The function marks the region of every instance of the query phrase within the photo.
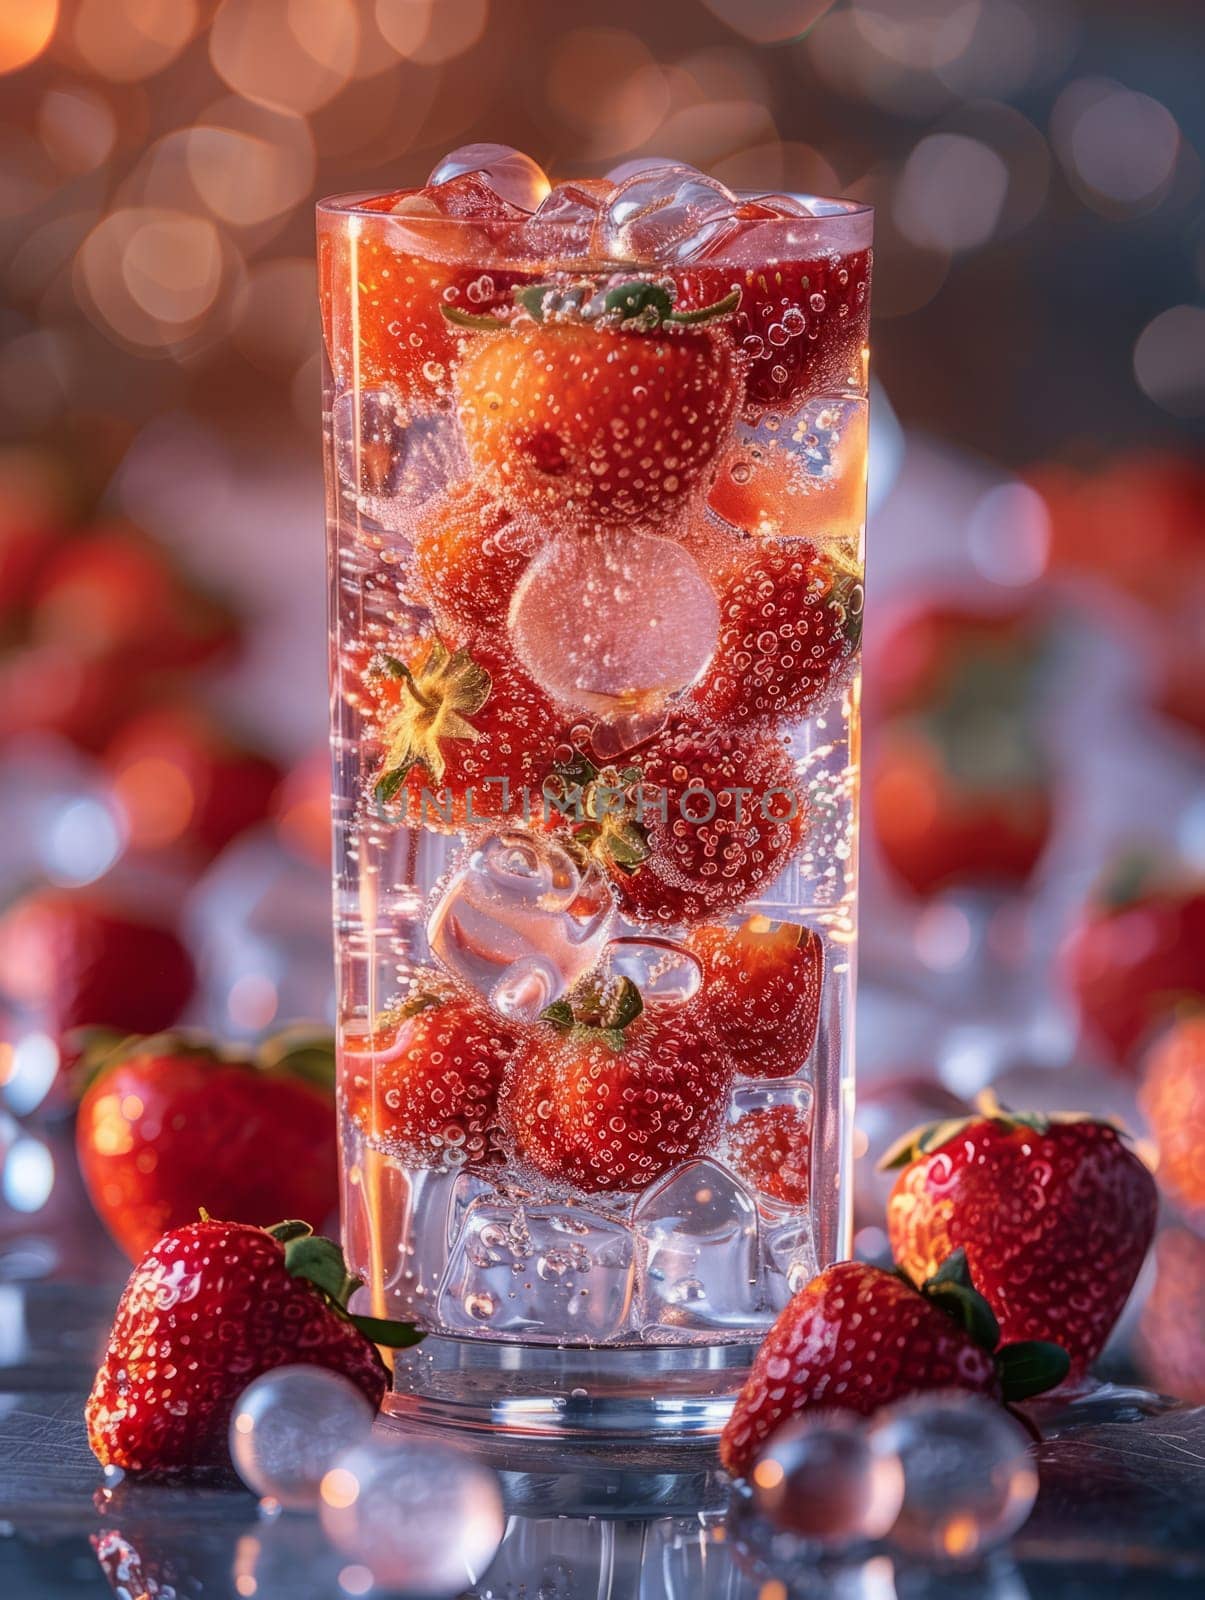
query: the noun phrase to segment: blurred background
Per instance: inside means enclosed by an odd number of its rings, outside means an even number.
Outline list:
[[[325,192],[420,185],[443,151],[479,139],[518,145],[558,179],[650,153],[692,162],[734,187],[841,192],[876,205],[872,433],[857,1248],[873,1258],[886,1249],[875,1157],[902,1131],[990,1089],[1011,1105],[1123,1116],[1165,1189],[1164,1225],[1115,1355],[1115,1370],[1205,1400],[1205,1033],[1192,1014],[1205,1000],[1205,264],[1202,194],[1205,117],[1189,0],[624,0],[597,7],[518,0],[23,0],[0,13],[0,1088],[0,1279],[114,1280],[123,1268],[92,1218],[72,1156],[65,1074],[77,1022],[151,1031],[183,1017],[236,1041],[332,1008],[327,877],[325,597],[312,203]]]

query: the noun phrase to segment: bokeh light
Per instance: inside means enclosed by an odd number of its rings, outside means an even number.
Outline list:
[[[19,3],[5,5],[0,12],[0,74],[17,71],[36,59],[51,41],[58,20],[59,0],[19,0]]]
[[[316,168],[316,153],[312,132],[301,117],[231,97],[209,107],[187,135],[186,158],[189,175],[201,199],[216,217],[239,226],[250,226],[293,210],[311,190]]]
[[[1144,328],[1135,345],[1133,360],[1135,376],[1143,392],[1160,407],[1173,415],[1188,418],[1205,416],[1205,306],[1179,305],[1162,312]]]
[[[1067,86],[1058,97],[1051,115],[1052,138],[1066,173],[1088,203],[1107,212],[1117,210],[1132,213],[1150,209],[1164,198],[1174,176],[1181,139],[1176,119],[1158,100],[1104,79],[1078,79]]]
[[[79,0],[72,27],[72,40],[81,57],[102,76],[114,82],[131,82],[161,71],[179,55],[191,38],[199,20],[196,0]]]
[[[953,133],[936,133],[923,138],[908,157],[895,192],[893,211],[895,225],[917,246],[954,251],[970,249],[984,244],[991,237],[1000,220],[1008,190],[1008,167],[997,153],[981,141]]]
[[[209,52],[214,69],[235,93],[274,108],[306,114],[327,102],[349,81],[358,55],[358,19],[351,0],[222,0],[209,34]]]

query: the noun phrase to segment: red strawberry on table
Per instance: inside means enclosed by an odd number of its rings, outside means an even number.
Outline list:
[[[636,921],[655,926],[697,922],[728,912],[753,899],[776,879],[800,848],[807,830],[807,808],[787,749],[773,736],[699,728],[683,723],[672,726],[634,756],[632,767],[598,769],[582,757],[564,771],[581,784],[586,820],[575,829],[575,842],[605,864],[619,892],[625,912]]]
[[[89,1196],[111,1235],[132,1259],[141,1256],[166,1230],[194,1218],[203,1205],[217,1206],[240,1221],[262,1225],[286,1211],[322,1224],[338,1204],[333,1046],[329,1036],[294,1030],[268,1040],[255,1052],[236,1047],[223,1050],[195,1033],[95,1040],[85,1055],[84,1068],[93,1074],[81,1100],[76,1125],[77,1154]]]
[[[415,820],[440,829],[460,828],[469,822],[523,813],[523,789],[529,789],[538,810],[543,781],[562,736],[562,719],[547,696],[514,659],[504,641],[492,639],[453,649],[434,637],[411,652],[409,661],[385,652],[375,655],[367,667],[366,685],[374,703],[368,728],[380,752],[371,779],[377,803],[405,807]]]
[[[468,996],[454,993],[437,974],[418,974],[409,999],[379,1020],[371,1034],[345,1029],[341,1052],[342,1089],[353,1120],[367,1137],[414,1167],[462,1166],[481,1170],[499,1159],[493,1136],[497,1121],[497,1097],[505,1066],[517,1043],[493,1012]]]
[[[402,1347],[422,1338],[411,1325],[349,1315],[345,1304],[359,1282],[347,1274],[339,1248],[301,1222],[283,1222],[270,1229],[204,1218],[166,1233],[135,1267],[120,1299],[106,1352],[85,1408],[90,1446],[100,1463],[146,1478],[227,1477],[231,1471],[226,1439],[231,1415],[239,1395],[254,1378],[282,1364],[313,1364],[344,1375],[378,1407],[389,1378],[374,1342]]]
[[[1042,1342],[999,1346],[999,1331],[989,1306],[972,1285],[961,1251],[919,1289],[903,1277],[857,1261],[841,1262],[823,1271],[792,1298],[767,1334],[721,1438],[720,1461],[732,1475],[746,1476],[768,1438],[782,1422],[809,1409],[842,1409],[868,1416],[881,1407],[927,1390],[959,1388],[1003,1400],[1021,1399],[1051,1387],[1067,1374],[1067,1357],[1057,1346]]]
[[[0,917],[0,992],[60,1038],[79,1026],[105,1026],[121,1032],[155,1032],[174,1023],[193,993],[195,976],[191,958],[175,932],[165,924],[147,919],[92,890],[38,889],[13,902]]]
[[[790,413],[812,394],[862,381],[863,351],[868,335],[870,251],[864,250],[833,258],[781,259],[768,266],[731,266],[704,261],[679,274],[682,308],[711,303],[735,288],[740,292],[740,305],[732,320],[733,335],[744,359],[747,409],[755,414],[770,410]]]
[[[557,1002],[528,1033],[507,1072],[499,1104],[503,1135],[520,1163],[546,1179],[586,1192],[642,1190],[674,1168],[712,1146],[732,1077],[732,1063],[703,1033],[685,1008],[643,1004],[638,990],[627,978],[610,985],[578,992],[571,1001]]]
[[[720,628],[711,667],[689,698],[705,721],[740,725],[767,717],[796,718],[808,713],[822,697],[856,649],[861,636],[863,599],[861,577],[844,569],[804,540],[756,548],[737,562],[720,579]]]
[[[710,1029],[729,1051],[742,1075],[765,1078],[783,1077],[796,1073],[812,1050],[817,1031],[824,970],[824,948],[818,934],[796,923],[772,921],[759,913],[735,928],[707,924],[692,930],[685,943],[703,964],[703,993]]]
[[[1112,880],[1084,907],[1062,950],[1062,971],[1089,1038],[1119,1064],[1128,1062],[1159,1024],[1185,1008],[1205,1003],[1205,888],[1191,881],[1181,884],[1159,881],[1143,859],[1122,860]]]
[[[584,305],[566,302],[551,285],[529,286],[517,292],[526,320],[509,323],[496,318],[446,313],[466,330],[466,348],[454,374],[458,414],[475,469],[495,474],[501,496],[516,514],[542,519],[551,527],[591,528],[631,523],[657,524],[676,514],[727,436],[741,395],[732,340],[720,328],[705,326],[731,312],[735,297],[679,317],[663,287],[634,281],[618,285]]]
[[[882,1159],[883,1168],[902,1168],[888,1203],[887,1224],[894,1259],[910,1277],[921,1278],[938,1269],[954,1252],[964,1251],[976,1285],[993,1310],[1005,1339],[1053,1339],[1066,1349],[1075,1375],[1085,1372],[1103,1348],[1133,1286],[1153,1236],[1157,1207],[1155,1180],[1113,1126],[1087,1117],[1024,1115],[992,1111],[916,1129]]]
[[[734,1172],[760,1194],[787,1206],[802,1207],[808,1203],[810,1188],[811,1121],[807,1111],[796,1105],[784,1104],[752,1109],[744,1113],[728,1131],[726,1139],[728,1161]]]

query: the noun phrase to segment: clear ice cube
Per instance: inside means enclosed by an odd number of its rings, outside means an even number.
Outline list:
[[[430,916],[426,933],[432,952],[448,971],[481,993],[506,1018],[532,1021],[599,961],[614,914],[614,897],[604,872],[592,863],[582,868],[554,841],[517,830],[494,833],[480,841],[447,883]]]
[[[726,1170],[712,1161],[691,1162],[648,1192],[638,1203],[632,1219],[637,1238],[639,1313],[644,1337],[657,1337],[664,1330],[743,1328],[755,1324],[760,1301],[757,1209],[748,1192]]]
[[[442,158],[428,178],[428,187],[439,186],[461,176],[471,174],[480,175],[497,196],[522,210],[534,212],[549,193],[550,183],[544,171],[534,159],[513,147],[490,143],[476,143],[457,148]]]
[[[809,1216],[804,1214],[765,1228],[763,1232],[763,1248],[766,1294],[771,1309],[777,1312],[816,1275],[819,1269]]]
[[[464,459],[458,431],[448,417],[436,414],[408,416],[398,393],[387,385],[343,393],[335,399],[332,411],[335,452],[340,480],[356,494],[362,509],[373,509],[386,502],[385,517],[396,519],[397,511],[414,512],[463,471]]]
[[[685,946],[666,939],[634,937],[622,937],[611,942],[604,951],[602,963],[613,978],[627,977],[638,988],[646,1005],[653,1003],[670,1005],[687,1003],[698,992],[702,982],[702,964]]]
[[[740,202],[723,184],[689,167],[655,167],[634,174],[621,183],[599,218],[598,241],[603,253],[618,260],[686,261],[701,253],[732,228]]]
[[[711,659],[718,638],[718,600],[693,557],[677,541],[631,533],[582,535],[554,539],[528,566],[511,602],[509,625],[516,652],[526,669],[552,696],[571,708],[618,715],[661,706],[696,680]]]
[[[632,1305],[634,1270],[633,1242],[629,1231],[616,1221],[575,1206],[530,1205],[483,1199],[472,1202],[465,1214],[440,1287],[437,1309],[440,1324],[453,1331],[476,1334],[515,1335],[554,1341],[601,1342],[624,1332]]]

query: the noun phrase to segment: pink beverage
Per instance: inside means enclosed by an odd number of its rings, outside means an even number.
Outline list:
[[[847,1249],[856,893],[857,738],[866,466],[870,211],[851,203],[790,196],[736,196],[688,167],[552,187],[532,161],[499,147],[474,147],[444,161],[425,190],[329,200],[318,209],[324,326],[344,1231],[366,1310],[419,1320],[431,1335],[395,1369],[396,1409],[479,1428],[619,1437],[706,1435],[721,1428],[753,1349],[790,1294]]]

